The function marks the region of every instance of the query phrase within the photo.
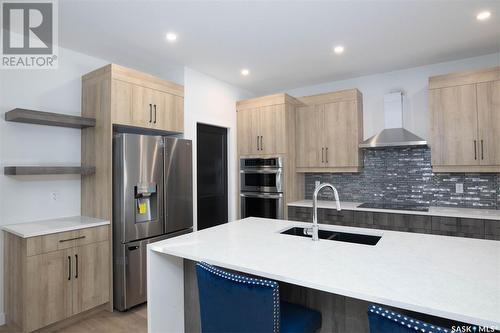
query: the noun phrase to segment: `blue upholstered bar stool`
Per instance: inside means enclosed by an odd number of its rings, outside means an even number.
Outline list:
[[[369,327],[370,325],[370,333],[445,333],[449,333],[452,332],[448,329],[431,324],[423,322],[407,316],[384,308],[377,305],[370,305],[368,309]]]
[[[321,327],[321,315],[318,311],[312,310],[302,306],[280,301],[278,282],[253,278],[227,272],[205,263],[198,263],[196,268],[198,284],[202,333],[215,332],[219,333],[232,332],[247,332],[251,333],[264,332],[280,332],[284,333],[293,332],[314,332]]]

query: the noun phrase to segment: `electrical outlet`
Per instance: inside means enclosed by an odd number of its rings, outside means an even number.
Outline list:
[[[60,195],[59,191],[55,190],[53,191],[51,191],[50,195],[51,201],[55,202],[59,200]]]
[[[456,183],[456,193],[458,194],[462,194],[464,190],[463,187],[463,183]]]
[[[316,188],[320,185],[320,181],[318,180],[316,180],[315,183],[315,188]]]

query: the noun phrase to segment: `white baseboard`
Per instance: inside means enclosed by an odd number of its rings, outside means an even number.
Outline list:
[[[5,315],[2,311],[2,313],[0,313],[0,326],[5,324]]]

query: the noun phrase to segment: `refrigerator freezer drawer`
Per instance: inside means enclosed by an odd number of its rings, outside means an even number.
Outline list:
[[[121,244],[115,245],[114,278],[114,306],[117,310],[122,311],[128,310],[132,307],[146,302],[147,298],[147,245],[159,241],[191,232],[192,228],[174,233],[144,240],[131,242],[126,244]]]

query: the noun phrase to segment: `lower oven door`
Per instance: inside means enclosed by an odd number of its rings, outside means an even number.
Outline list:
[[[284,202],[283,193],[254,193],[244,192],[240,194],[241,218],[252,217],[257,217],[279,219],[284,219]]]

